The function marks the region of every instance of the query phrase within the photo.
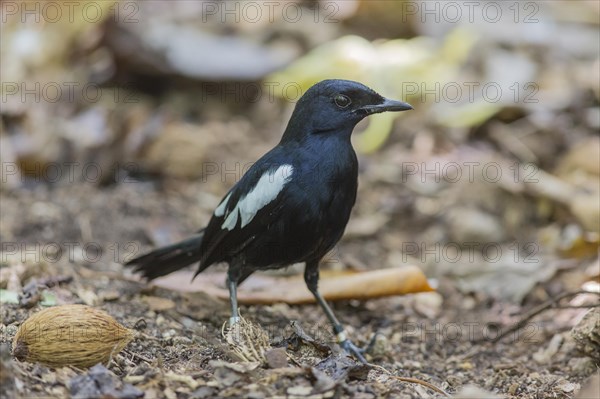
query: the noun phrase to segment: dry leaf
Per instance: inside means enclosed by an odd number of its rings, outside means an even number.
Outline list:
[[[321,294],[329,301],[356,299],[365,299],[421,292],[433,291],[423,273],[418,267],[409,265],[404,267],[375,270],[363,272],[346,271],[338,272],[322,272],[319,284]],[[291,304],[298,304],[315,303],[314,298],[307,288],[301,276],[296,276],[289,278],[255,274],[250,277],[238,290],[238,301],[242,304],[270,304],[280,302]],[[223,299],[229,299],[228,289],[221,288],[225,280],[225,273],[200,274],[192,283],[193,271],[180,271],[155,280],[156,285],[166,288],[181,291],[201,291]]]

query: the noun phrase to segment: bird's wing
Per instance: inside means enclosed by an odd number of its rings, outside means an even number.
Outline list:
[[[244,246],[254,235],[259,234],[271,223],[276,221],[282,204],[281,197],[295,170],[291,164],[279,162],[269,162],[265,159],[257,162],[227,194],[216,209],[205,231],[202,247],[202,256],[198,273],[203,270],[211,264],[225,260],[242,250]]]

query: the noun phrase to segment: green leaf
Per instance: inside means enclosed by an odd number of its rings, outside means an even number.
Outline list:
[[[48,291],[44,291],[42,294],[42,298],[40,304],[42,306],[46,306],[51,307],[49,306],[54,306],[57,304],[57,300],[56,295],[52,292]]]
[[[19,300],[18,293],[16,292],[3,289],[0,289],[0,303],[7,303],[18,304]]]

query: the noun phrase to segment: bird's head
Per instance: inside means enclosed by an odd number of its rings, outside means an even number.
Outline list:
[[[375,113],[413,110],[412,106],[407,103],[386,98],[361,83],[345,80],[332,79],[322,81],[310,87],[297,103],[285,133],[283,139],[297,139],[308,134],[318,134],[338,132],[350,133],[357,123],[367,116]]]

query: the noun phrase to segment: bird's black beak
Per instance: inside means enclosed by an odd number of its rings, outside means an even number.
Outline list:
[[[413,110],[413,107],[409,104],[405,102],[394,100],[389,99],[385,98],[383,102],[379,104],[374,105],[370,105],[364,106],[357,110],[364,112],[368,115],[376,113],[388,112],[396,112],[409,110]]]

